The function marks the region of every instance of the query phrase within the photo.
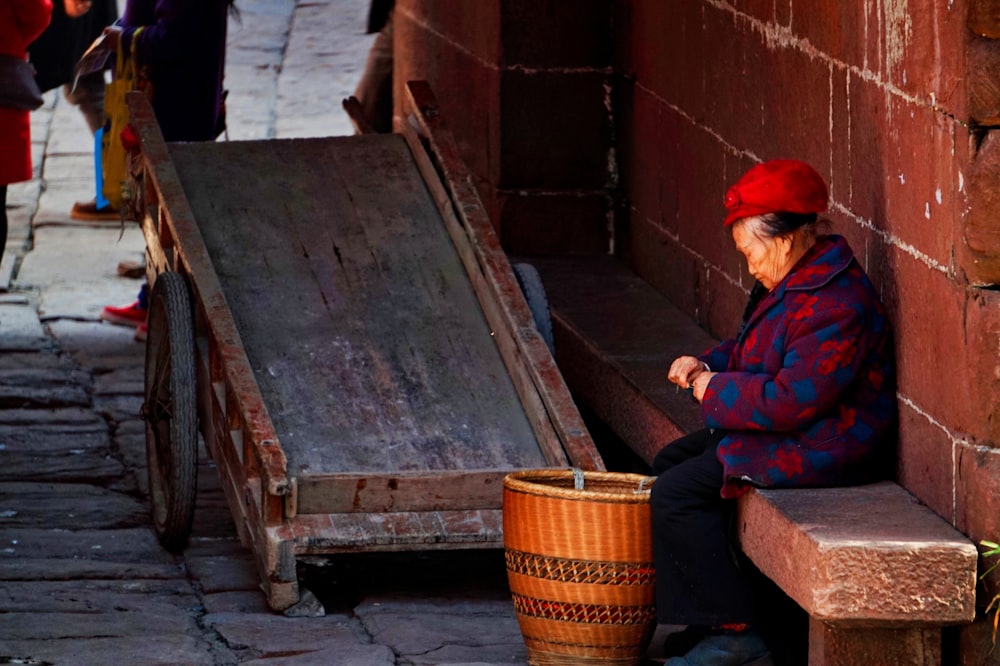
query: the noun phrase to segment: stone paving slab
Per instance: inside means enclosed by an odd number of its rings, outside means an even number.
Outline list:
[[[145,351],[145,345],[134,341],[134,330],[130,327],[112,325],[106,322],[59,319],[48,322],[47,326],[59,343],[60,349],[71,356],[75,362],[87,368],[96,374],[95,384],[107,385],[121,377],[125,382],[134,383],[136,374],[142,376]]]
[[[6,353],[0,359],[0,409],[14,408],[88,406],[90,401],[88,390],[91,384],[89,374],[74,366],[63,363],[60,365],[49,363],[48,359],[58,359],[52,354],[40,354]]]
[[[113,529],[148,524],[148,510],[142,502],[132,497],[87,484],[70,483],[0,482],[0,527],[27,527],[41,525],[54,529]]]
[[[91,530],[65,530],[35,527],[27,528],[5,528],[0,538],[0,579],[6,578],[15,560],[36,560],[47,559],[113,563],[117,565],[138,563],[163,567],[170,574],[147,577],[163,578],[181,575],[181,570],[172,556],[161,548],[151,527],[144,525],[136,528]],[[52,576],[60,575],[54,570]]]
[[[214,648],[208,641],[200,637],[178,634],[161,635],[150,631],[150,635],[106,638],[76,637],[64,640],[44,640],[22,641],[0,639],[0,656],[8,659],[7,663],[16,664],[18,659],[25,664],[80,666],[107,666],[111,665],[128,666],[212,666],[241,663],[239,659],[223,647]]]
[[[74,639],[96,637],[141,637],[149,635],[154,627],[158,636],[173,634],[190,635],[200,632],[197,624],[192,618],[173,609],[166,609],[162,611],[151,610],[140,613],[87,613],[75,612],[65,613],[45,611],[48,622],[40,623],[29,613],[13,612],[0,614],[0,634],[10,641]],[[96,597],[96,593],[88,592],[88,596]]]
[[[495,605],[459,599],[445,599],[406,603],[393,598],[390,603],[369,601],[354,610],[375,641],[389,645],[397,653],[412,658],[420,656],[425,660],[413,662],[427,664],[446,663],[441,655],[434,654],[460,651],[481,656],[483,661],[495,663],[521,663],[527,654],[511,646],[517,646],[520,640],[519,628],[509,602]],[[424,618],[432,613],[438,620],[429,628]]]
[[[0,472],[0,480],[17,480],[71,482],[83,480],[99,483],[111,483],[121,476],[123,469],[121,464],[111,456],[109,450],[99,450],[73,447],[68,448],[54,449],[34,451],[28,460],[26,455],[13,455]],[[17,452],[7,447],[7,451]]]
[[[0,304],[0,352],[25,351],[35,351],[52,348],[53,344],[38,319],[36,307],[29,304],[5,304]]]
[[[94,414],[92,410],[78,407],[68,407],[42,410],[32,409],[14,409],[0,410],[0,428],[11,425],[28,426],[33,429],[38,428],[47,429],[58,428],[91,430],[100,428],[104,422],[99,415]]]
[[[71,579],[76,580],[96,580],[117,578],[126,579],[168,578],[175,570],[177,566],[126,562],[119,562],[56,558],[42,558],[40,559],[12,559],[0,560],[0,578],[5,586],[11,581],[38,581]],[[4,612],[10,612],[5,607]]]
[[[66,318],[88,320],[97,320],[100,310],[107,304],[126,304],[135,300],[141,280],[117,277],[117,266],[120,261],[133,260],[137,253],[143,253],[144,243],[139,227],[133,224],[118,228],[45,227],[35,230],[35,248],[24,259],[18,274],[18,281],[24,285],[45,284],[46,288],[40,300],[38,315],[43,319]]]
[[[118,262],[143,260],[144,242],[136,224],[78,224],[67,219],[72,202],[92,197],[92,140],[79,111],[53,90],[32,119],[36,179],[9,187],[10,240],[3,264],[12,276],[0,289],[0,336],[0,394],[18,408],[0,409],[0,451],[6,466],[0,473],[0,664],[17,660],[74,666],[148,664],[306,666],[395,666],[434,664],[496,665],[524,662],[526,654],[504,584],[502,558],[465,554],[398,553],[386,559],[365,554],[324,564],[300,562],[300,584],[321,599],[325,616],[288,618],[267,608],[252,555],[240,542],[214,466],[202,449],[194,530],[187,550],[176,556],[161,548],[149,520],[144,424],[137,415],[143,392],[144,345],[133,340],[133,329],[97,321],[102,306],[132,302],[143,279],[119,278]],[[238,0],[242,23],[231,22],[227,72],[229,140],[324,136],[354,132],[340,102],[353,92],[373,36],[364,34],[369,0]]]
[[[199,609],[200,600],[177,569],[172,579],[37,581],[6,582],[0,595],[3,605],[9,614],[25,617],[28,612],[37,611],[95,616],[118,614],[169,614],[178,609]],[[62,628],[39,627],[29,637],[67,637]],[[183,621],[175,625],[185,631],[193,625],[193,620],[183,613]],[[132,626],[124,626],[123,631],[130,631]]]

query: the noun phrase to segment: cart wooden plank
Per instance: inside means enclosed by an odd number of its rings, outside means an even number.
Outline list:
[[[547,466],[469,281],[404,140],[395,134],[321,139],[169,145],[170,155],[198,224],[286,458],[290,475],[448,469],[481,470]]]

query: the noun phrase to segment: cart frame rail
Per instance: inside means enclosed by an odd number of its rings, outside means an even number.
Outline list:
[[[368,550],[408,550],[457,547],[501,547],[502,541],[500,509],[503,477],[514,469],[365,472],[290,476],[286,459],[190,204],[147,99],[142,94],[129,94],[130,124],[139,138],[139,150],[129,154],[127,196],[139,215],[147,249],[147,277],[151,286],[165,270],[182,274],[190,287],[194,322],[199,429],[216,466],[242,542],[253,551],[269,605],[278,611],[300,600],[295,561],[297,556]],[[404,137],[468,275],[548,466],[603,470],[603,464],[549,350],[539,333],[508,261],[426,82],[409,82],[403,108],[406,123],[396,119],[396,131]]]

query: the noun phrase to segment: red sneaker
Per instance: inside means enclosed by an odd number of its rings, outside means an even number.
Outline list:
[[[121,307],[107,306],[103,308],[99,316],[100,319],[113,324],[135,327],[146,322],[148,309],[140,307],[138,300],[129,305]]]
[[[143,322],[136,327],[134,335],[134,340],[141,342],[145,342],[147,338],[148,334],[148,326],[146,322]]]

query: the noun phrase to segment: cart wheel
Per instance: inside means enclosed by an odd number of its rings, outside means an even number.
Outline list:
[[[146,424],[147,463],[153,522],[162,545],[172,552],[180,552],[186,545],[191,532],[197,481],[197,416],[193,329],[191,301],[184,277],[177,272],[164,272],[157,277],[150,298],[145,364],[145,400],[141,411]]]
[[[555,355],[553,332],[550,310],[542,281],[535,267],[527,263],[516,263],[511,266],[533,317],[537,329],[548,347],[551,354]]]

